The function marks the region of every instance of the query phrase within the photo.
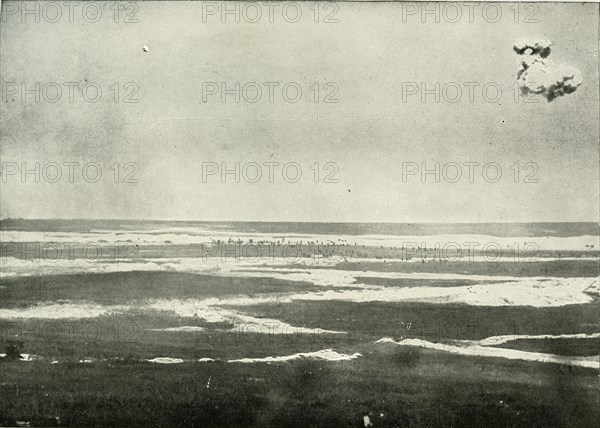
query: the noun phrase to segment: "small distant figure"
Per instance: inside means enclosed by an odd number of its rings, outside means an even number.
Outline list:
[[[370,417],[367,415],[363,415],[363,419],[364,425],[365,427],[369,427],[373,426],[373,425],[370,420]]]
[[[150,50],[148,46],[144,45],[143,47],[143,51],[145,52],[149,52],[149,50]]]

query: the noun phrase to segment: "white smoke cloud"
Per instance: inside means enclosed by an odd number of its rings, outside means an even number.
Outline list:
[[[542,95],[550,102],[559,97],[575,92],[579,86],[583,83],[580,71],[572,66],[547,59],[551,52],[551,48],[552,42],[547,40],[538,40],[533,43],[529,42],[518,42],[514,44],[513,49],[520,57],[520,62],[517,74],[517,80],[524,96],[531,93]]]

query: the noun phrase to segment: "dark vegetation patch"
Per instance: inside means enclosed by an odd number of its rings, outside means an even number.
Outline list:
[[[409,278],[386,278],[376,277],[356,276],[356,283],[371,285],[376,285],[398,287],[456,287],[483,284],[490,284],[502,282],[506,282],[508,281],[488,280],[478,281],[472,280],[433,279]]]
[[[433,341],[448,339],[477,340],[492,336],[526,334],[535,335],[550,334],[595,333],[600,327],[597,303],[542,308],[515,306],[504,306],[498,307],[410,302],[367,302],[331,301],[307,301],[267,305],[256,305],[236,308],[250,314],[278,319],[290,324],[324,328],[328,330],[347,331],[352,334],[367,335],[375,340],[385,336],[423,339]]]
[[[296,281],[286,281],[267,278],[245,278],[225,277],[173,272],[119,272],[115,273],[104,273],[39,276],[1,279],[0,283],[6,288],[0,288],[0,305],[5,308],[27,306],[45,301],[68,300],[83,300],[106,304],[123,304],[132,300],[163,298],[175,298],[180,299],[218,297],[230,295],[253,295],[261,293],[280,293],[300,291],[311,291],[324,289],[308,283]]]
[[[531,352],[537,352],[569,356],[596,356],[600,355],[600,338],[564,338],[552,339],[520,339],[497,345],[497,347],[514,349]]]
[[[359,262],[350,260],[333,266],[317,265],[310,268],[321,269],[330,269],[356,271],[396,272],[409,273],[443,273],[477,275],[526,277],[537,276],[570,277],[586,277],[595,278],[599,276],[600,266],[597,260],[562,260],[547,262],[530,261],[526,262],[474,262],[462,261],[441,263],[436,261],[429,261],[422,263],[395,261],[377,262],[363,261]],[[290,263],[289,265],[279,267],[294,268],[299,268],[303,265]]]

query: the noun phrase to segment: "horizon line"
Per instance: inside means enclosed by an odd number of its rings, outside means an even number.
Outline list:
[[[35,218],[7,217],[5,218],[0,218],[0,222],[9,220],[28,221],[116,221],[149,222],[185,222],[190,223],[194,222],[215,223],[295,223],[318,224],[328,223],[333,224],[445,224],[449,225],[472,224],[555,224],[559,223],[566,224],[587,224],[592,223],[600,226],[599,220],[585,221],[491,221],[469,222],[452,222],[442,221],[438,222],[432,221],[304,221],[282,220],[206,220],[174,219],[155,219],[133,218]]]

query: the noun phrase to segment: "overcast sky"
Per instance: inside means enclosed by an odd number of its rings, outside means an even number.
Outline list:
[[[99,22],[86,22],[77,8],[70,23],[66,7],[59,22],[22,20],[18,12],[0,23],[0,71],[3,87],[0,119],[1,155],[4,172],[0,193],[0,216],[34,218],[133,218],[190,220],[392,222],[599,221],[598,4],[541,4],[534,16],[538,23],[524,22],[525,10],[515,20],[514,11],[504,4],[499,22],[487,22],[478,8],[471,23],[466,15],[454,23],[403,15],[400,3],[340,3],[334,23],[314,22],[314,10],[302,4],[302,18],[296,23],[287,22],[277,8],[270,23],[266,5],[259,23],[221,22],[220,15],[203,16],[201,3],[140,3],[135,23],[116,22],[108,3]],[[518,58],[512,47],[516,40],[541,38],[553,41],[550,59],[579,69],[584,82],[575,92],[549,102],[542,98],[514,98]],[[403,162],[421,164],[478,162],[472,184],[467,177],[469,168],[463,165],[461,181],[422,182],[419,174],[402,178]],[[218,175],[202,177],[205,162],[233,164],[255,162],[262,166],[263,177],[258,183],[236,182],[230,174],[224,184]],[[203,82],[226,83],[228,87],[257,81],[264,91],[255,104],[203,93]],[[441,100],[402,93],[408,81],[432,88],[454,82],[464,90],[455,104],[453,91],[441,93]],[[63,178],[52,184],[42,173],[38,184],[33,175],[7,174],[24,162],[30,167],[55,162],[62,166]],[[102,177],[97,183],[87,182],[77,168],[71,184],[65,162],[96,163],[102,168]],[[70,103],[68,82],[89,83],[102,88],[100,101],[87,103],[76,89]],[[63,93],[55,104],[44,99],[56,96],[51,84],[37,103],[31,94],[23,100],[20,90],[34,88],[37,81],[42,86],[56,81]],[[281,166],[293,161],[302,168],[302,177],[294,184],[283,178]],[[282,97],[282,86],[292,81],[303,90],[300,100],[293,104]],[[487,182],[480,166],[493,161],[501,167],[502,177],[495,183]],[[128,162],[137,164],[136,183],[123,183]],[[533,169],[522,170],[528,161],[537,165],[536,183],[522,182]],[[264,82],[278,82],[271,104]],[[337,164],[336,183],[323,183],[328,172],[336,172],[329,162]],[[465,82],[476,82],[471,103]],[[336,103],[322,102],[337,87]],[[266,162],[276,162],[272,184]],[[319,162],[319,183],[314,183],[314,163]],[[137,104],[123,101],[134,90]],[[515,180],[515,163],[521,167],[518,184]],[[119,162],[118,184],[114,177],[115,162]],[[334,10],[320,10],[319,21]],[[481,89],[491,83],[486,101]],[[500,100],[494,101],[496,87],[501,87]],[[318,104],[314,102],[316,82],[319,86]],[[46,168],[47,177],[54,178],[54,169]],[[255,170],[246,168],[247,176],[253,178]],[[256,96],[250,86],[246,96]]]

